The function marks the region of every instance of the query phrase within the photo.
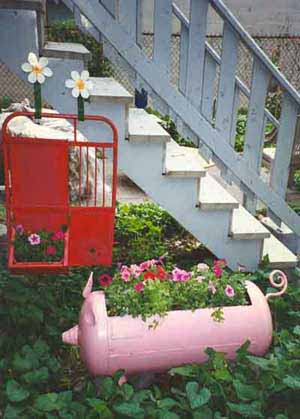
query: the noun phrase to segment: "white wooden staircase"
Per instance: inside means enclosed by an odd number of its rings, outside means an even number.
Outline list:
[[[245,207],[251,208],[247,199],[242,206],[210,173],[208,161],[201,156],[198,149],[179,146],[161,126],[157,118],[143,110],[132,108],[133,97],[118,83],[112,79],[93,78],[94,89],[85,113],[105,114],[116,122],[119,132],[119,167],[156,202],[163,207],[190,232],[219,258],[226,258],[230,267],[235,270],[239,265],[245,265],[248,270],[254,270],[267,254],[273,267],[289,268],[297,265],[297,257],[272,235]],[[256,163],[253,148],[242,157],[235,153],[229,141],[227,119],[228,104],[224,103],[217,116],[216,125],[220,124],[218,129],[203,115],[202,88],[197,80],[200,73],[194,70],[203,68],[205,45],[199,50],[193,40],[193,30],[200,30],[203,8],[209,1],[191,0],[191,14],[188,61],[193,68],[188,70],[184,81],[185,93],[170,84],[164,71],[168,65],[168,53],[165,41],[169,27],[169,16],[174,10],[170,1],[157,2],[156,18],[162,27],[161,18],[165,19],[163,34],[156,34],[156,45],[159,49],[154,55],[153,61],[148,59],[138,45],[132,29],[121,26],[129,23],[134,24],[137,11],[132,5],[138,2],[121,0],[120,4],[127,4],[127,15],[120,20],[115,17],[98,1],[69,0],[64,2],[75,12],[77,20],[85,16],[85,27],[95,36],[101,32],[134,70],[137,83],[145,85],[151,93],[167,103],[168,107],[188,129],[201,139],[201,150],[205,149],[243,184],[252,205],[257,198],[261,199],[275,215],[284,221],[300,235],[299,217],[289,208],[276,188],[265,184],[254,167]],[[54,75],[43,89],[44,98],[60,112],[74,112],[75,104],[64,88],[64,81],[74,69],[80,71],[85,67],[89,53],[83,46],[72,44],[40,44],[38,31],[25,39],[20,40],[13,25],[14,19],[22,17],[22,26],[18,30],[26,30],[35,18],[37,23],[40,10],[27,5],[34,2],[11,2],[9,8],[16,10],[15,3],[20,3],[18,13],[0,9],[0,57],[20,77],[26,77],[20,70],[20,64],[25,61],[28,49],[48,55]],[[289,121],[282,121],[279,142],[284,135],[286,143],[291,141],[290,129],[300,98],[280,74],[280,79],[286,88],[283,116]],[[259,99],[258,89],[254,86],[251,92],[250,106],[257,106],[246,140],[247,145],[255,134],[260,142],[262,133],[254,129],[258,123],[256,115],[265,116],[267,112]],[[2,46],[3,36],[14,41],[15,50],[25,52],[18,58]],[[81,131],[91,139],[95,133],[94,128],[81,126]],[[223,98],[228,96],[228,80],[224,81],[224,90],[218,93]],[[262,79],[260,62],[257,57],[257,77]],[[22,8],[21,3],[27,3],[26,11]],[[231,35],[225,34],[225,39]]]

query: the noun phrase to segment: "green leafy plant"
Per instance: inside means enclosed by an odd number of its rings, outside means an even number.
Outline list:
[[[98,42],[91,36],[80,32],[76,25],[74,20],[70,20],[60,21],[54,21],[47,29],[47,37],[48,41],[61,42],[67,42],[82,43],[91,53],[91,59],[88,64],[88,69],[91,76],[98,77],[109,77],[113,75],[112,67],[108,60],[103,56],[102,44]]]

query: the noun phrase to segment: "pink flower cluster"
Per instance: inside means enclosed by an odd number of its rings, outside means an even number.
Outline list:
[[[140,265],[133,264],[129,267],[125,265],[122,266],[120,270],[121,278],[124,280],[122,281],[129,282],[133,276],[133,278],[138,278],[142,272],[156,265],[157,261],[153,259],[141,263]]]
[[[41,239],[39,235],[35,233],[28,235],[28,240],[31,245],[39,245],[41,243]]]
[[[192,274],[191,272],[188,272],[182,269],[180,269],[176,267],[176,268],[173,269],[172,274],[172,280],[176,282],[185,282],[189,280],[191,278]]]

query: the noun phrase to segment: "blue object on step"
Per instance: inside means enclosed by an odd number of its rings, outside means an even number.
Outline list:
[[[141,108],[143,109],[147,107],[148,99],[148,95],[147,91],[142,88],[139,92],[136,88],[135,91],[135,107],[137,108]]]

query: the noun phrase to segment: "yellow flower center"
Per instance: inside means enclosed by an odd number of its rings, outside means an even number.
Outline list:
[[[79,80],[76,80],[75,84],[76,86],[79,90],[83,90],[85,88],[85,84],[84,80],[81,79],[77,79]]]
[[[32,71],[33,72],[36,74],[41,74],[42,72],[42,66],[39,65],[39,64],[35,64],[37,65],[33,66]]]

